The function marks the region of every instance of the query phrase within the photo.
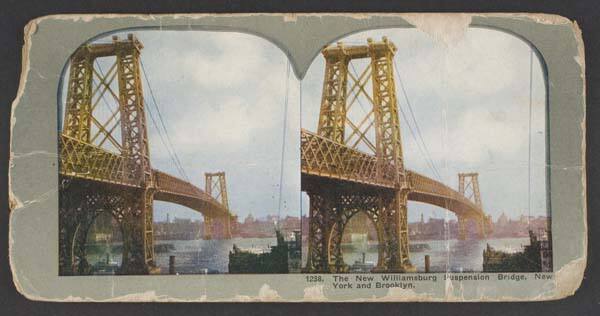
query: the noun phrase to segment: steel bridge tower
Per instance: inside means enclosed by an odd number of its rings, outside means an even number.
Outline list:
[[[381,182],[392,183],[391,188],[372,189],[373,187],[347,183],[341,184],[325,181],[303,180],[302,187],[310,199],[310,221],[306,272],[343,272],[347,270],[342,258],[341,241],[344,228],[352,216],[359,212],[365,212],[376,227],[379,241],[379,253],[376,271],[385,272],[402,272],[414,270],[409,258],[407,214],[407,198],[409,190],[404,167],[394,77],[393,58],[397,48],[385,36],[380,43],[369,39],[367,45],[357,46],[345,46],[341,43],[324,48],[322,53],[326,61],[323,89],[317,134],[325,147],[330,143],[333,157],[342,157],[346,151],[365,148],[373,152],[375,159],[372,177],[374,183]],[[359,94],[368,99],[371,107],[365,116],[354,121],[346,114],[356,102]],[[350,60],[367,58],[370,62],[362,72],[353,74],[349,70]],[[368,138],[368,134],[375,134],[375,142]],[[372,87],[372,91],[368,92],[368,82]],[[323,147],[313,149],[323,152]],[[346,168],[357,168],[351,165]],[[362,163],[357,160],[354,164]]]
[[[214,173],[205,173],[205,192],[223,205],[227,210],[227,216],[213,217],[206,215],[204,217],[204,239],[208,240],[213,238],[222,239],[231,239],[231,215],[229,208],[225,172],[218,172]]]
[[[63,129],[59,144],[61,155],[59,182],[61,193],[59,202],[60,262],[59,274],[64,275],[89,273],[90,267],[85,257],[85,242],[88,231],[94,220],[101,212],[110,212],[121,225],[123,240],[123,257],[121,274],[147,274],[154,268],[153,229],[152,211],[153,205],[154,183],[149,154],[145,110],[140,72],[140,51],[144,46],[130,33],[126,39],[120,40],[115,35],[111,43],[82,45],[71,57],[67,96]],[[106,95],[119,105],[107,119],[97,115],[99,104]],[[106,74],[93,66],[98,58],[113,58],[114,62]],[[119,92],[112,91],[111,85],[116,78]],[[99,84],[93,88],[93,80],[98,79]],[[113,152],[103,150],[109,144]],[[92,181],[81,181],[83,177]]]
[[[118,223],[123,236],[123,253],[120,274],[144,274],[158,272],[154,259],[153,232],[153,201],[158,200],[178,204],[214,218],[228,217],[223,235],[230,237],[229,214],[224,178],[222,174],[219,200],[185,180],[151,168],[146,117],[141,78],[143,67],[140,60],[142,44],[130,33],[124,40],[114,36],[112,42],[87,44],[80,46],[71,57],[63,124],[59,137],[59,275],[79,275],[93,272],[86,258],[86,239],[91,226],[98,215],[104,213],[110,213]],[[103,72],[101,63],[110,63],[107,72]]]
[[[459,181],[459,193],[461,194],[474,203],[480,208],[483,208],[480,193],[478,177],[478,173],[471,172],[473,173],[458,173]],[[482,239],[486,237],[487,232],[491,230],[490,219],[488,216],[472,217],[458,215],[458,236],[460,240],[465,240],[467,236],[467,224],[469,220],[474,220],[477,225],[478,237]]]

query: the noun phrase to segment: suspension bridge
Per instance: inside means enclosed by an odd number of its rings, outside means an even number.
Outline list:
[[[123,254],[120,274],[147,274],[157,270],[154,255],[153,222],[153,203],[157,200],[179,204],[202,213],[205,219],[205,238],[231,238],[231,216],[229,207],[224,172],[206,173],[204,191],[192,184],[183,169],[172,143],[140,57],[143,46],[132,34],[125,39],[113,38],[111,43],[84,44],[71,56],[63,125],[59,138],[59,275],[89,274],[91,270],[86,258],[86,236],[96,217],[103,212],[110,212],[120,225],[123,238]],[[358,212],[365,212],[376,225],[380,247],[376,271],[404,272],[413,270],[409,259],[406,203],[410,200],[432,204],[453,211],[459,219],[460,238],[466,238],[466,222],[473,219],[477,224],[480,239],[486,235],[486,217],[483,211],[476,173],[459,174],[459,191],[454,190],[439,181],[439,172],[430,158],[425,159],[438,181],[404,168],[398,109],[406,121],[408,116],[397,104],[395,88],[393,56],[397,48],[385,38],[382,42],[369,41],[368,45],[346,46],[339,44],[325,48],[323,52],[326,62],[324,85],[317,133],[301,130],[301,187],[310,197],[310,223],[306,272],[343,272],[345,267],[340,246],[345,224]],[[151,168],[147,116],[156,130],[180,176],[176,176]],[[360,103],[359,93],[371,103],[371,110],[356,123],[347,115],[355,103]],[[369,58],[370,62],[361,75],[356,72],[351,60]],[[109,58],[113,62],[105,73],[97,60]],[[420,134],[414,115],[409,107],[414,124],[413,137]],[[142,77],[151,97],[149,102],[145,102]],[[428,149],[420,137],[419,150],[427,155]],[[108,109],[106,116],[98,115],[103,105]],[[116,106],[108,108],[107,96]],[[366,92],[369,80],[373,93]],[[354,73],[347,71],[350,64]]]
[[[59,275],[78,275],[91,273],[86,256],[86,241],[88,232],[96,217],[103,212],[110,212],[120,225],[123,239],[121,274],[147,274],[158,271],[154,256],[153,217],[153,204],[155,200],[179,204],[204,214],[205,238],[231,238],[230,222],[232,217],[228,204],[224,172],[205,174],[205,191],[191,184],[174,149],[139,55],[143,47],[137,38],[130,34],[124,40],[115,36],[110,43],[83,44],[71,57],[63,126],[59,138]],[[159,136],[180,176],[175,176],[152,168],[150,161],[147,114],[158,131]],[[146,86],[150,92],[152,102],[144,102],[142,75],[146,80]],[[112,64],[107,71],[103,71],[98,60],[111,59]],[[108,114],[100,115],[102,105]],[[155,115],[151,110],[147,103],[154,105]],[[110,107],[107,98],[116,106]]]
[[[409,258],[407,211],[407,200],[416,201],[433,205],[449,210],[457,215],[459,226],[459,239],[467,238],[466,226],[468,221],[476,221],[479,238],[484,238],[489,227],[489,218],[484,213],[480,195],[477,173],[459,173],[459,187],[457,191],[442,183],[434,163],[422,138],[403,85],[399,80],[407,101],[413,122],[410,132],[414,136],[420,151],[425,154],[425,159],[438,181],[405,168],[400,129],[400,114],[407,120],[408,116],[398,104],[395,79],[399,74],[394,69],[395,45],[384,37],[379,43],[369,39],[366,45],[346,45],[339,43],[323,48],[322,53],[325,60],[325,72],[317,133],[301,130],[301,188],[309,196],[309,229],[307,263],[304,271],[313,273],[346,272],[348,268],[343,259],[341,244],[344,228],[352,217],[360,212],[365,212],[376,228],[379,245],[377,262],[374,272],[409,272],[414,270]],[[371,106],[361,117],[348,115],[351,110],[361,104],[360,99],[366,99]],[[365,58],[369,62],[359,75],[352,61]]]

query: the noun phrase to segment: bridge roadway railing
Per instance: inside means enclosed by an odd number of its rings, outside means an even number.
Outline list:
[[[87,143],[63,134],[61,134],[59,142],[60,156],[60,163],[59,172],[63,175],[93,180],[131,186],[137,186],[140,184],[126,179],[132,179],[125,166],[125,160],[121,155],[114,153],[108,151],[95,145]]]
[[[377,163],[376,158],[372,155],[350,148],[343,144],[331,140],[305,130],[301,130],[301,168],[303,173],[308,174],[374,185],[386,187],[394,187],[394,178],[390,176],[390,172],[382,172],[382,176],[377,176]]]

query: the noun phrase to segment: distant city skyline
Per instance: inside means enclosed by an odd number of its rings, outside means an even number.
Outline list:
[[[527,237],[530,230],[538,233],[542,230],[546,229],[549,222],[547,217],[542,216],[527,218],[524,214],[512,219],[505,215],[489,223],[489,238],[506,238]],[[426,218],[422,213],[420,221],[409,221],[409,232],[411,240],[439,240],[448,238],[453,239],[458,237],[458,223],[456,218],[438,218],[430,217]],[[158,221],[154,223],[155,235],[158,239],[185,240],[201,238],[205,228],[201,219],[179,218],[171,218],[171,221]],[[275,220],[273,215],[257,218],[250,216],[242,219],[238,218],[237,222],[232,223],[232,233],[234,237],[249,238],[255,238],[274,237]],[[350,242],[354,234],[367,234],[369,240],[377,240],[377,235],[374,225],[365,225],[364,221],[370,222],[365,215],[357,216],[351,219],[344,231],[344,242]],[[277,226],[281,232],[287,235],[302,228],[305,235],[308,231],[309,219],[304,215],[303,219],[296,216],[285,216],[277,221]],[[471,221],[467,226],[468,234],[474,236],[477,232],[477,226]]]
[[[279,186],[286,81],[288,88],[281,213],[282,217],[307,214],[308,202],[300,193],[299,131],[301,126],[315,132],[320,104],[324,65],[322,55],[317,55],[302,82],[302,109],[300,109],[300,82],[291,71],[287,79],[288,61],[284,53],[271,42],[253,35],[225,32],[147,30],[118,32],[121,38],[132,32],[143,42],[142,61],[152,87],[153,97],[146,82],[143,83],[147,108],[155,97],[186,175],[194,185],[204,189],[204,172],[225,171],[231,210],[241,219],[252,213],[256,218],[279,214]],[[451,46],[445,46],[417,29],[388,29],[357,33],[340,40],[349,44],[366,43],[367,36],[377,40],[386,35],[398,48],[395,60],[431,158],[440,171],[444,183],[456,189],[458,172],[478,171],[485,212],[496,218],[505,210],[515,217],[527,213],[528,199],[527,195],[529,83],[529,46],[518,38],[499,31],[469,28],[462,40]],[[533,83],[531,215],[546,215],[545,178],[544,78],[538,59],[534,56],[532,69]],[[178,172],[155,126],[149,121],[150,156],[153,167],[174,175]],[[406,125],[401,117],[401,129],[406,167],[433,177]],[[155,202],[154,221],[164,221],[168,211],[172,217],[200,219],[201,214],[182,206],[161,202]],[[409,202],[409,221],[418,220],[422,211],[435,218],[454,217],[441,208]],[[406,102],[396,81],[399,106],[406,107]],[[66,80],[61,93],[61,106],[66,100]],[[100,66],[106,71],[111,64],[99,59]],[[110,41],[110,35],[97,41]]]
[[[184,213],[183,216],[172,216],[168,211],[164,211],[164,217],[161,219],[154,218],[154,222],[166,222],[168,216],[171,222],[175,220],[180,220],[203,221],[202,217],[192,216],[188,216],[193,214]],[[409,220],[409,223],[416,223],[420,221],[422,215],[426,222],[430,219],[441,219],[455,222],[456,218],[447,218],[443,216],[436,217],[435,214],[432,213],[425,216],[425,213],[418,213],[417,216],[413,217]],[[518,220],[522,218],[525,218],[529,215],[522,213],[515,213],[511,215],[504,212],[502,212],[496,216],[492,216],[491,219],[493,222],[497,222],[503,215],[509,220]],[[248,214],[245,218],[238,217],[237,221],[241,223],[249,217],[247,216],[252,216],[256,220],[266,220],[270,217],[276,217],[277,215],[268,214],[263,216],[255,216],[252,214]],[[295,218],[300,218],[300,215],[293,215],[289,214],[287,215],[282,215],[281,219],[282,218],[290,217]],[[542,217],[545,218],[548,216],[545,214],[540,214],[536,215],[531,215],[531,218],[538,218]],[[302,217],[308,218],[308,214],[302,214]]]

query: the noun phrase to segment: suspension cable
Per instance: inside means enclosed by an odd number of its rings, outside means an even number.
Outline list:
[[[527,218],[528,230],[531,230],[530,222],[531,212],[531,171],[532,141],[531,124],[532,126],[532,110],[533,96],[532,92],[533,88],[533,51],[534,50],[530,49],[530,56],[529,61],[530,65],[529,70],[529,120],[528,131],[529,135],[528,144],[528,201],[528,216]]]
[[[153,125],[156,129],[157,131],[162,144],[166,148],[168,153],[171,160],[174,164],[180,176],[184,177],[189,182],[186,175],[185,174],[181,167],[174,158],[174,157],[169,148],[166,144],[166,142],[161,132],[158,127],[158,125],[149,107],[147,113],[148,113],[151,119],[151,121]]]
[[[165,141],[160,130],[159,131],[158,125],[155,120],[149,107],[148,109],[148,113],[151,119],[151,121],[156,129],[163,144],[167,149],[169,155],[171,159],[174,163],[177,170],[180,175],[185,178],[190,182],[181,166],[177,164],[177,161],[173,159],[173,156],[170,150],[167,146]],[[95,63],[101,76],[104,77],[105,75],[101,66],[96,59]],[[112,112],[105,98],[103,93],[101,98],[105,107],[111,112]],[[151,93],[153,92],[149,86]],[[144,77],[145,75],[145,69],[144,71]],[[102,85],[102,82],[98,83]],[[140,62],[141,64],[141,59]]]
[[[303,91],[302,84],[303,80],[301,79],[302,80],[298,80],[299,84],[299,113],[300,113],[299,118],[299,122],[301,129],[302,127],[302,122],[303,106],[302,97]],[[300,190],[300,202],[300,236],[304,235],[303,234],[303,203],[302,190]]]
[[[428,156],[426,146],[424,150],[421,144],[418,140],[416,135],[412,128],[409,120],[408,119],[401,106],[399,106],[400,111],[403,117],[416,144],[418,149],[425,160],[427,165],[433,172],[436,177],[441,181],[441,177],[430,156]],[[368,115],[368,111],[364,107],[359,97],[356,98],[356,99],[364,113]],[[358,78],[358,74],[353,64],[350,61],[350,67],[355,76]],[[373,124],[373,120],[369,115],[369,120],[371,124]],[[360,92],[356,92],[357,96]],[[404,91],[403,85],[402,87],[403,91]],[[405,92],[405,98],[407,98]],[[412,108],[411,111],[412,114]],[[414,120],[414,114],[413,117]],[[416,125],[416,119],[415,122]]]
[[[281,159],[280,171],[279,186],[279,190],[278,213],[278,223],[281,217],[282,200],[283,186],[283,175],[284,171],[286,139],[287,122],[288,106],[289,90],[290,70],[291,66],[290,65],[289,60],[287,60],[286,67],[285,93],[284,100],[284,106],[283,127],[282,136]]]
[[[419,151],[424,158],[427,165],[433,172],[435,177],[437,177],[441,182],[441,178],[435,167],[432,163],[431,159],[427,157],[426,153],[423,150],[417,139],[416,135],[413,129],[409,123],[407,116],[401,106],[399,106],[399,111],[400,109],[401,117],[405,119],[403,120],[405,121],[411,135],[415,141],[415,142]]]
[[[431,156],[427,146],[423,139],[418,123],[416,119],[403,82],[399,72],[399,69],[396,63],[396,59],[393,59],[393,63],[395,68],[394,74],[395,73],[397,77],[407,105],[411,116],[415,126],[416,131],[423,147],[425,153],[427,157],[426,157],[430,162],[433,170],[436,176],[441,180],[441,177],[439,171],[436,166]]]
[[[154,106],[156,110],[162,127],[166,136],[166,143],[164,140],[161,132],[159,127],[154,118],[150,109],[148,108],[150,116],[152,120],[155,125],[161,139],[161,141],[166,148],[180,175],[184,178],[189,182],[191,182],[186,173],[182,165],[175,149],[173,145],[159,108],[151,85],[147,76],[147,72],[141,59],[140,60],[140,64],[142,69],[142,73],[148,87]]]

